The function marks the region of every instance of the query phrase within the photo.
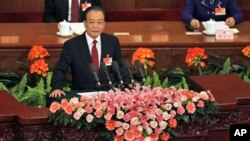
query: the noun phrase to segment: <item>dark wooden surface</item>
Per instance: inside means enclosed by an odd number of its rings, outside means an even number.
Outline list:
[[[249,104],[250,102],[250,85],[243,81],[241,78],[234,74],[228,74],[226,75],[215,75],[195,76],[191,76],[189,77],[192,82],[197,85],[194,85],[199,91],[203,89],[204,90],[210,90],[220,105],[221,109],[225,110],[227,109],[232,110],[238,107],[238,105],[244,105],[245,103]]]
[[[247,62],[247,58],[243,56],[241,51],[245,46],[250,45],[250,32],[249,28],[250,22],[243,22],[235,27],[239,29],[240,33],[236,34],[233,41],[227,41],[223,42],[214,40],[216,39],[212,36],[202,35],[185,35],[185,30],[183,22],[158,21],[153,21],[149,22],[107,22],[105,32],[107,33],[114,34],[119,38],[122,48],[122,53],[124,58],[130,60],[133,52],[139,47],[145,47],[152,48],[156,56],[156,69],[179,67],[186,67],[185,60],[187,49],[191,47],[204,47],[206,51],[211,52],[223,57],[230,57],[233,63]],[[31,47],[36,44],[40,44],[47,48],[50,54],[49,61],[48,59],[51,68],[53,67],[59,56],[64,42],[73,37],[60,37],[55,34],[58,31],[56,23],[0,23],[0,71],[18,71],[20,66],[18,65],[12,65],[19,61],[25,62],[27,57],[28,52]],[[125,33],[128,35],[120,35]]]

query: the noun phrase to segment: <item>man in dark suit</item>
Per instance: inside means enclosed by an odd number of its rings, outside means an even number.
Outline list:
[[[71,9],[72,5],[71,4],[73,0],[45,0],[45,5],[44,18],[44,22],[60,22],[64,20],[71,22]],[[81,22],[84,20],[85,16],[85,12],[88,7],[93,6],[97,6],[101,7],[101,0],[77,0],[79,4],[78,3],[79,10],[77,9],[78,13],[79,11],[79,16],[78,21],[73,21],[76,22]]]
[[[237,4],[236,0],[186,0],[185,6],[183,11],[182,14],[182,18],[183,22],[187,25],[189,25],[196,29],[201,27],[200,26],[200,21],[209,21],[207,20],[213,19],[216,21],[225,21],[228,26],[231,27],[240,22],[243,20],[243,15]]]
[[[72,74],[72,90],[81,90],[96,89],[96,82],[94,77],[92,73],[88,67],[90,63],[98,62],[97,71],[100,65],[100,62],[105,62],[106,66],[110,67],[112,61],[116,61],[120,62],[121,56],[121,52],[119,40],[114,36],[102,33],[104,29],[105,25],[105,17],[104,12],[102,8],[93,6],[94,7],[89,7],[86,11],[86,20],[84,20],[84,24],[87,30],[81,35],[73,38],[65,42],[64,46],[59,59],[55,67],[53,72],[52,83],[51,85],[53,90],[49,96],[54,97],[60,96],[65,94],[62,90],[64,78],[70,67]],[[96,48],[98,60],[93,59],[93,49]],[[97,41],[97,43],[94,42]]]

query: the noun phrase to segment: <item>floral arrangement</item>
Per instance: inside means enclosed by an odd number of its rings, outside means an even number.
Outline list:
[[[250,83],[250,65],[248,66],[246,66],[242,64],[232,64],[230,58],[224,59],[220,58],[216,55],[209,53],[211,54],[207,55],[204,48],[194,47],[195,48],[190,48],[188,49],[185,61],[190,68],[193,69],[197,68],[198,70],[199,75],[214,74],[224,74],[235,73],[245,81],[248,83]],[[242,49],[243,56],[250,57],[250,46],[247,46]],[[215,61],[214,61],[210,58],[214,58]]]
[[[23,63],[27,70],[22,76],[18,76],[20,75],[15,73],[11,73],[4,75],[5,79],[9,79],[8,83],[0,83],[0,89],[4,89],[10,93],[20,102],[28,105],[45,107],[46,103],[45,96],[49,93],[51,89],[50,84],[51,84],[52,72],[49,72],[48,64],[47,64],[45,60],[49,55],[48,51],[41,45],[33,45],[28,54],[27,59],[30,63],[27,65]],[[14,83],[13,80],[17,80]]]
[[[132,58],[132,65],[134,65],[134,62],[137,60],[139,60],[142,65],[143,63],[144,69],[147,69],[147,66],[149,66],[153,67],[155,65],[154,58],[155,60],[154,53],[151,49],[147,48],[139,47],[141,48],[139,48],[133,53]]]
[[[246,57],[250,57],[250,46],[246,46],[246,47],[242,49],[243,56],[244,54]]]
[[[31,64],[30,65],[30,72],[31,74],[35,73],[42,76],[42,77],[46,77],[47,75],[48,69],[49,71],[48,65],[45,60],[45,57],[48,57],[49,55],[48,51],[42,46],[40,45],[34,45],[31,49],[28,54],[28,60],[29,60]]]
[[[122,91],[118,89],[112,90],[91,96],[83,96],[79,98],[75,97],[68,100],[64,99],[59,102],[53,102],[50,106],[50,112],[49,121],[54,123],[55,125],[62,124],[75,126],[79,128],[83,127],[95,127],[104,126],[109,135],[113,135],[111,140],[118,141],[156,141],[160,140],[165,141],[172,139],[175,135],[175,128],[183,121],[186,123],[190,123],[203,120],[207,117],[209,113],[213,113],[217,111],[218,106],[212,94],[208,91],[196,92],[183,89],[177,89],[174,87],[166,88],[156,87],[152,89],[149,87],[143,86],[145,87],[132,89],[133,90],[126,89]]]
[[[207,54],[205,54],[205,49],[196,47],[192,48],[190,48],[188,49],[185,61],[188,65],[189,67],[192,66],[199,66],[203,68],[206,66],[205,60],[208,58]]]

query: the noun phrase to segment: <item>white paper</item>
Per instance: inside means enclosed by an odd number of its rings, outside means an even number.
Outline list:
[[[225,25],[227,24],[223,21],[216,21],[215,27],[216,31],[218,29],[229,29],[228,25]],[[202,22],[203,25],[206,30],[206,22]]]
[[[196,32],[191,31],[189,32],[185,32],[186,35],[202,35],[202,32],[194,31]]]
[[[77,93],[78,95],[85,96],[93,96],[104,93],[106,91],[95,91],[91,92],[83,92]]]

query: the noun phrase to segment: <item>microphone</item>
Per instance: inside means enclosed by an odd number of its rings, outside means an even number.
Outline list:
[[[92,74],[93,74],[96,84],[97,88],[100,88],[101,84],[97,74],[94,66],[93,63],[90,63],[89,65],[89,69]]]
[[[122,60],[123,67],[125,68],[125,71],[126,69],[129,74],[130,79],[132,84],[134,83],[133,75],[131,71],[131,67],[130,63],[126,60]]]
[[[142,66],[139,60],[137,60],[134,62],[135,66],[135,67],[137,71],[142,79],[142,82],[145,82],[145,76],[142,69]]]
[[[106,67],[105,63],[101,62],[100,66],[100,70],[104,72],[106,76],[106,80],[108,80],[109,86],[110,88],[112,85],[112,83],[108,72],[107,65]]]
[[[119,71],[119,66],[117,62],[115,61],[113,61],[112,64],[112,69],[115,73],[116,72],[118,80],[120,84],[124,84],[123,83],[122,77]]]

